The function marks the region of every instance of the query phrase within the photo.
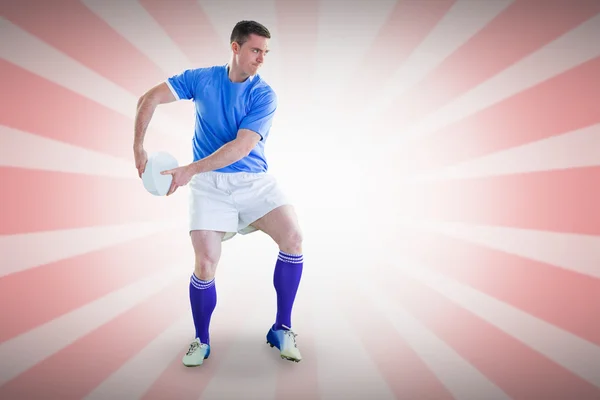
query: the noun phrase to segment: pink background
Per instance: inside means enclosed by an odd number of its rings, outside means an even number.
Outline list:
[[[0,399],[162,399],[368,399],[600,399],[600,4],[599,0],[491,1],[191,0],[85,1],[18,1],[4,1],[0,8],[0,192]],[[137,177],[132,154],[133,122],[137,98],[151,87],[183,69],[228,63],[230,30],[241,19],[255,19],[271,29],[270,52],[261,73],[277,92],[281,103],[266,149],[272,172],[296,203],[304,234],[305,270],[292,321],[304,359],[300,364],[287,363],[265,344],[264,337],[276,313],[272,274],[278,248],[261,232],[225,242],[216,281],[219,298],[211,329],[213,355],[201,368],[185,369],[180,360],[194,334],[187,292],[194,257],[186,230],[187,188],[166,199],[148,194]],[[192,103],[180,102],[158,107],[145,139],[147,151],[169,151],[183,164],[190,162],[194,115]]]

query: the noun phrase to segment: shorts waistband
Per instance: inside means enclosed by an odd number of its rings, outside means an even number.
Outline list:
[[[267,174],[266,172],[247,172],[243,171],[237,172],[226,172],[210,171],[206,171],[208,172],[203,172],[196,175],[197,176],[213,177],[220,178],[224,178],[233,177],[237,178],[239,177],[243,178],[263,176]]]

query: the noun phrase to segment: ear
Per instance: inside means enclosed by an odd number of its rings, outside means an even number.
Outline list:
[[[237,42],[233,42],[232,44],[231,42],[231,48],[235,55],[236,54],[239,52],[240,48],[239,44]]]

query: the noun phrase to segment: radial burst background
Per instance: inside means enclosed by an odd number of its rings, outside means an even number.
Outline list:
[[[396,0],[221,0],[51,0],[3,0],[0,11],[0,191],[0,399],[8,399],[506,399],[600,399],[600,13],[599,0]],[[148,195],[136,174],[132,154],[133,122],[138,97],[152,86],[185,69],[226,63],[229,59],[229,35],[236,21],[254,18],[272,30],[271,50],[261,74],[279,94],[280,106],[266,149],[272,172],[294,200],[305,235],[305,270],[292,321],[304,359],[299,365],[283,361],[263,340],[275,314],[275,294],[271,280],[278,247],[262,232],[225,242],[216,281],[219,298],[212,325],[213,354],[202,368],[186,369],[180,359],[194,333],[187,292],[194,257],[186,230],[187,188],[168,198]],[[171,151],[182,165],[191,161],[194,108],[189,101],[159,106],[145,139],[147,151]]]

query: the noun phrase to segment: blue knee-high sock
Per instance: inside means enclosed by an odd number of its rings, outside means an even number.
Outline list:
[[[196,337],[200,339],[201,343],[210,344],[209,329],[211,316],[216,306],[217,299],[216,288],[214,278],[209,281],[205,281],[198,279],[193,273],[190,280],[189,290],[191,306],[194,323],[196,331]]]
[[[291,315],[294,302],[301,278],[303,267],[303,254],[294,255],[285,253],[280,250],[275,268],[273,281],[277,296],[277,310],[276,321],[272,328],[276,330],[281,329],[285,326],[291,329]]]

